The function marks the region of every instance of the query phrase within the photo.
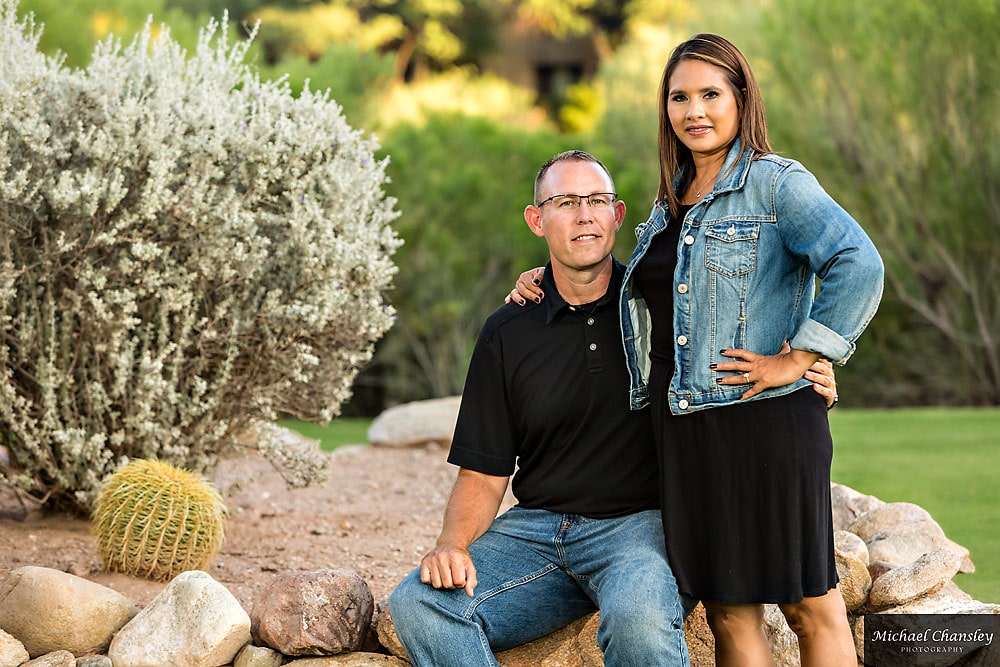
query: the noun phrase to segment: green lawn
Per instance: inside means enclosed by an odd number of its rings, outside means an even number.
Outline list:
[[[888,502],[905,501],[917,504],[929,511],[951,539],[969,549],[977,570],[974,574],[957,576],[956,583],[973,597],[986,602],[1000,602],[1000,409],[965,409],[924,408],[887,410],[839,409],[830,412],[834,443],[833,480]]]
[[[319,440],[323,450],[330,451],[342,445],[355,444],[368,444],[367,429],[371,423],[371,419],[352,418],[348,419],[340,418],[325,425],[321,425],[295,420],[288,419],[279,421],[279,425],[296,431],[309,438]]]
[[[950,539],[970,549],[977,573],[957,576],[956,582],[973,597],[988,602],[1000,602],[1000,409],[940,409],[934,408],[883,410],[848,409],[838,408],[830,413],[835,445],[832,479],[864,493],[873,495],[887,502],[903,501],[915,503],[927,509],[943,528]],[[342,444],[367,443],[366,432],[371,421],[363,419],[339,419],[326,426],[290,421],[281,423],[321,442],[323,449],[331,450]]]

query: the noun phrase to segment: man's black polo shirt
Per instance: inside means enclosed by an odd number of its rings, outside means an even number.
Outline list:
[[[628,402],[629,386],[618,313],[618,299],[624,268],[616,261],[607,294],[596,303],[570,307],[559,294],[553,281],[551,266],[547,266],[542,286],[546,295],[541,304],[508,304],[493,313],[482,326],[469,368],[448,462],[482,473],[506,477],[515,472],[512,489],[521,507],[600,518],[619,516],[646,509],[659,509],[657,460],[648,410],[630,411]]]

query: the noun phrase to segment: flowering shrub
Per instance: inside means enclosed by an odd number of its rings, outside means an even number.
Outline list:
[[[371,356],[373,343],[392,325],[393,312],[383,299],[395,269],[390,257],[399,243],[389,224],[396,216],[394,200],[384,195],[385,162],[374,159],[375,142],[349,127],[334,101],[308,89],[293,98],[284,82],[263,82],[243,61],[249,41],[228,44],[226,28],[213,21],[202,31],[195,54],[188,54],[165,32],[154,38],[149,26],[128,47],[111,39],[98,46],[86,70],[70,70],[37,50],[39,33],[30,18],[16,17],[16,0],[0,0],[0,363],[0,480],[26,497],[89,510],[101,480],[129,458],[156,458],[197,471],[209,467],[252,421],[273,420],[280,412],[319,422],[336,417],[357,371]],[[323,471],[312,454],[283,452],[271,442],[261,450],[285,467],[300,468],[285,477],[303,484]]]

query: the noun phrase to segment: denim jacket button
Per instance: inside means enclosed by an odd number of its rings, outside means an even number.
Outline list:
[[[727,231],[727,235],[731,236],[735,235],[736,231],[735,226],[731,226]]]
[[[687,284],[680,284],[677,289],[680,294],[685,294],[688,292],[688,288]]]
[[[682,346],[687,344],[686,343],[688,342],[688,338],[684,335],[680,335],[677,339],[677,343]]]
[[[685,399],[681,399],[678,403],[678,407],[683,410],[686,410],[689,406],[689,402]]]
[[[684,243],[687,245],[691,245],[694,243],[695,239],[692,235],[689,234],[684,237]]]

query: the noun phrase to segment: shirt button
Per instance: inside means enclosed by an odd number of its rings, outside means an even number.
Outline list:
[[[593,325],[595,322],[594,318],[590,318],[587,320],[587,324],[589,325]]]
[[[597,348],[598,347],[596,343],[592,343],[588,346],[591,351],[595,351]]]
[[[677,343],[682,346],[687,344],[686,343],[688,342],[688,338],[684,335],[680,335],[677,339]]]
[[[688,286],[685,284],[680,284],[678,287],[678,292],[681,294],[686,294],[688,291]]]
[[[727,235],[731,236],[735,235],[736,231],[734,226],[732,226],[726,231]]]
[[[685,399],[681,399],[678,403],[678,407],[683,410],[686,410],[689,406],[689,402]]]
[[[692,235],[686,235],[684,238],[684,243],[687,245],[691,245],[694,243],[695,239]]]

